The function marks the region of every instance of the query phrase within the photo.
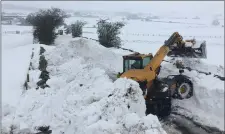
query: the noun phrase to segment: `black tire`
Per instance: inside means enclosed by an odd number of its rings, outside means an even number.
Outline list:
[[[162,105],[161,104],[161,109],[159,113],[160,118],[161,117],[165,117],[170,115],[171,113],[171,99],[164,99]]]
[[[157,106],[158,105],[154,104],[151,104],[146,101],[146,115],[151,114],[156,115],[157,113],[156,105]]]
[[[192,97],[193,95],[193,85],[191,81],[187,78],[186,77],[182,77],[182,79],[179,79],[177,82],[176,86],[175,95],[174,97],[177,99],[182,99],[180,100],[184,99],[187,99]],[[186,93],[181,93],[181,88],[184,88],[185,92]]]

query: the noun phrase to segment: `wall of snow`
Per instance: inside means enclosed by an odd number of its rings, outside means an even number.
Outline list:
[[[194,85],[194,96],[188,99],[180,100],[175,99],[172,103],[174,107],[179,107],[176,112],[180,113],[179,114],[187,116],[200,123],[211,126],[216,127],[224,131],[224,82],[217,78],[212,75],[207,75],[199,73],[196,71],[191,71],[185,70],[184,75],[185,75],[189,76]],[[196,59],[189,59],[183,58],[185,59],[178,58],[179,60],[183,60],[184,65],[200,71],[209,72],[223,76],[224,76],[224,69],[220,67],[213,65],[206,64],[200,60]],[[173,64],[165,62],[163,62],[160,74],[160,77],[164,77],[170,75],[179,74],[179,69],[175,68]],[[171,60],[172,62],[176,60]]]
[[[14,112],[9,114],[3,118],[3,128],[7,129],[12,124],[21,129],[27,128],[32,130],[37,126],[49,125],[54,134],[58,134],[63,132],[67,134],[75,133],[79,134],[90,133],[109,133],[134,134],[138,133],[161,134],[165,133],[160,124],[157,117],[152,115],[145,116],[145,102],[138,84],[132,80],[124,79],[119,79],[114,82],[113,83],[107,74],[107,70],[120,71],[122,60],[122,56],[116,54],[109,49],[104,48],[96,42],[85,39],[77,38],[79,39],[73,39],[65,44],[58,45],[53,49],[45,49],[47,50],[44,54],[48,62],[47,72],[50,72],[50,79],[46,82],[50,87],[48,88],[36,90],[36,84],[40,73],[38,70],[39,50],[35,50],[36,56],[35,54],[32,60],[32,70],[29,72],[30,76],[30,82],[27,84],[31,87],[21,97],[18,106]],[[8,107],[8,111],[13,110]]]

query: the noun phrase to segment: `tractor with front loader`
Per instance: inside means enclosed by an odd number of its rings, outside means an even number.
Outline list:
[[[146,103],[146,114],[150,113],[159,116],[168,116],[171,111],[171,99],[174,98],[181,99],[185,99],[190,98],[193,94],[193,84],[189,77],[182,74],[184,70],[179,70],[179,75],[170,75],[165,78],[161,78],[157,77],[159,75],[160,71],[161,64],[166,56],[173,57],[178,57],[201,58],[206,58],[206,41],[202,42],[197,48],[195,40],[186,40],[184,41],[182,37],[178,32],[174,32],[170,37],[160,48],[154,56],[150,53],[146,54],[135,53],[123,56],[123,72],[118,74],[118,78],[126,78],[131,79],[139,83],[140,88],[142,89],[143,93]]]

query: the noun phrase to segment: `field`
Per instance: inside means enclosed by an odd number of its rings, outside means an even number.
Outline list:
[[[144,105],[142,97],[136,82],[121,79],[114,81],[110,79],[110,75],[118,72],[122,70],[122,55],[130,53],[125,51],[116,49],[108,49],[101,46],[97,42],[81,39],[73,39],[68,35],[63,35],[58,37],[54,46],[48,47],[38,44],[33,44],[32,32],[32,27],[2,25],[2,70],[3,121],[3,128],[7,130],[12,123],[19,129],[32,129],[36,126],[45,125],[50,125],[55,134],[63,132],[68,133],[103,133],[107,130],[112,133],[134,133],[137,131],[142,131],[137,124],[143,123],[147,129],[144,132],[155,133],[164,133],[157,117],[152,115],[143,118]],[[121,31],[121,38],[123,41],[123,47],[128,48],[143,53],[155,53],[163,43],[173,32],[177,31],[186,39],[195,38],[198,40],[205,40],[207,43],[207,59],[201,59],[199,63],[194,64],[192,67],[205,71],[224,76],[224,27],[220,26],[225,22],[221,21],[221,25],[212,27],[210,19],[198,20],[189,19],[183,20],[175,20],[161,19],[160,22],[126,21],[126,25]],[[191,77],[195,84],[194,96],[187,100],[173,100],[173,106],[181,108],[177,112],[205,125],[218,128],[224,132],[224,82],[212,76],[208,76],[192,71],[190,72],[185,72],[185,74]],[[45,90],[35,90],[35,83],[39,80],[38,76],[40,73],[37,68],[38,60],[38,51],[41,45],[47,50],[45,54],[49,63],[48,69],[51,77],[48,84],[52,87]],[[171,73],[177,74],[178,70],[166,63],[162,63],[163,69],[161,76],[165,76]],[[26,79],[30,62],[34,65],[34,70],[29,72],[31,78],[30,83],[30,90],[24,90],[23,85]],[[96,24],[97,20],[93,19],[77,18],[73,17],[66,20],[67,25],[76,20],[84,20],[88,22],[87,27],[91,27]],[[129,83],[135,90],[136,96],[130,96],[123,102],[122,96],[126,93],[125,88]],[[84,28],[84,37],[97,39],[96,28]],[[20,31],[20,34],[15,34],[7,31]],[[35,54],[34,59],[31,60],[32,50]],[[131,104],[131,109],[125,108],[127,104]],[[107,98],[109,93],[112,93],[113,98]],[[150,127],[146,127],[148,125],[156,124],[156,126]],[[105,107],[107,101],[109,105],[109,109]],[[124,122],[126,129],[121,126]],[[135,102],[135,98],[139,98],[137,102]],[[83,87],[78,85],[83,83]],[[115,106],[116,110],[112,111]],[[101,119],[97,118],[101,115]]]
[[[152,52],[153,53],[157,51],[158,49],[164,42],[173,32],[177,31],[186,39],[190,39],[195,38],[198,40],[207,40],[207,45],[208,55],[207,62],[211,64],[224,65],[224,49],[220,48],[224,46],[224,28],[221,26],[211,26],[211,19],[205,20],[195,20],[192,19],[188,20],[179,20],[179,23],[166,23],[169,20],[162,20],[166,22],[154,22],[130,21],[126,22],[127,24],[121,31],[121,37],[124,43],[124,48],[129,48],[142,53],[148,53]],[[97,39],[96,28],[84,28],[84,34],[83,36],[91,38]],[[69,24],[77,20],[83,20],[88,22],[87,26],[91,26],[96,25],[97,19],[89,19],[85,20],[80,18],[73,17],[75,18],[68,18],[70,19],[65,21]],[[224,20],[219,23],[224,24]],[[181,23],[185,21],[190,23]],[[218,58],[222,60],[214,60]],[[177,22],[178,20],[173,21]]]

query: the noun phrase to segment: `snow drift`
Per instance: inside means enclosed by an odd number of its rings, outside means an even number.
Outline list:
[[[32,68],[29,72],[30,80],[28,84],[30,89],[24,92],[20,100],[16,110],[9,107],[3,109],[3,125],[4,131],[8,131],[10,125],[14,124],[18,130],[27,128],[33,131],[36,126],[40,126],[49,125],[54,134],[62,133],[63,132],[67,134],[74,133],[82,134],[87,133],[119,133],[124,134],[129,133],[147,133],[152,134],[165,133],[160,124],[156,116],[151,115],[145,116],[145,102],[141,90],[136,82],[126,79],[119,79],[114,82],[113,83],[107,74],[108,69],[116,72],[121,70],[122,57],[95,42],[85,39],[77,38],[79,39],[73,39],[65,44],[56,46],[54,49],[46,49],[44,55],[48,63],[47,71],[50,72],[50,79],[46,82],[50,87],[48,88],[36,90],[36,84],[39,79],[40,71],[38,70],[39,52],[38,48],[35,50],[35,54],[32,60]]]
[[[212,75],[206,75],[193,70],[194,71],[191,71],[185,70],[184,75],[186,75],[190,77],[194,85],[194,94],[192,98],[181,100],[173,100],[173,103],[172,103],[174,107],[179,107],[176,112],[177,112],[182,115],[184,115],[191,118],[196,121],[202,123],[202,124],[212,126],[224,131],[224,82],[217,78]],[[222,66],[218,66],[206,64],[205,63],[204,61],[198,59],[176,58],[183,61],[184,65],[185,66],[190,67],[197,70],[205,72],[211,72],[212,74],[216,74],[222,76],[224,76],[224,69]],[[164,77],[171,74],[179,74],[179,71],[173,64],[164,62],[166,63],[162,63],[162,68],[160,73],[160,77]],[[176,61],[174,60],[170,60],[171,62]]]

